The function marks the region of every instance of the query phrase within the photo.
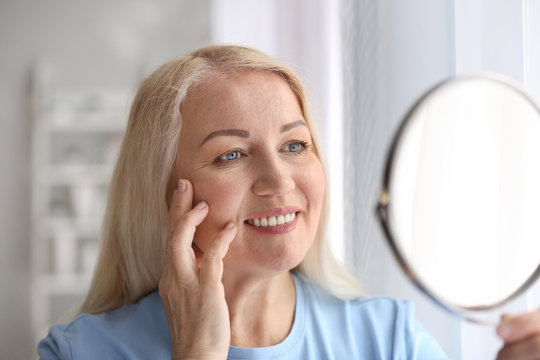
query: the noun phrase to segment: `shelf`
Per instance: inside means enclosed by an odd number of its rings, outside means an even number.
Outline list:
[[[44,115],[44,120],[49,122],[51,124],[46,131],[58,133],[117,133],[122,134],[126,129],[127,123],[125,114],[113,112],[109,114],[81,113],[66,115],[67,119],[59,120],[57,116],[51,115]]]
[[[56,124],[48,130],[51,132],[62,133],[117,133],[121,134],[125,132],[126,128],[126,124],[117,124],[113,122],[106,124],[94,124],[84,123],[80,123],[68,124]]]
[[[40,274],[35,276],[34,280],[35,289],[40,293],[47,296],[56,295],[71,295],[82,294],[86,292],[90,284],[91,276],[86,274],[75,274]]]
[[[95,165],[74,164],[70,165],[56,165],[41,167],[41,173],[48,175],[41,177],[41,181],[49,185],[66,185],[89,184],[103,184],[107,185],[110,182],[113,170],[113,165]]]
[[[60,231],[65,229],[72,230],[77,233],[86,236],[98,236],[101,228],[102,221],[102,217],[100,216],[82,218],[68,217],[49,217],[45,219],[45,224],[50,227],[53,231],[60,230]]]
[[[32,264],[31,309],[35,332],[39,339],[51,325],[59,322],[59,316],[78,304],[88,290],[99,252],[102,223],[108,188],[129,116],[129,104],[133,94],[131,89],[83,88],[59,88],[53,86],[45,68],[35,68],[32,91],[32,178]]]

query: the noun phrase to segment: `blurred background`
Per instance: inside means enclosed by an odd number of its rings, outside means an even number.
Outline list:
[[[492,70],[512,77],[539,100],[540,96],[540,0],[408,0],[255,0],[121,0],[115,1],[3,0],[0,4],[0,168],[0,290],[0,359],[27,359],[35,356],[36,341],[45,336],[50,325],[69,318],[69,312],[76,308],[85,293],[98,250],[100,223],[109,179],[137,84],[159,64],[209,43],[234,43],[256,47],[285,62],[298,72],[307,86],[329,168],[332,215],[330,227],[335,254],[360,278],[371,295],[384,295],[414,300],[419,318],[454,359],[492,358],[499,345],[492,328],[471,326],[435,307],[404,278],[390,254],[374,216],[374,207],[382,176],[384,157],[394,130],[412,102],[435,83],[458,74]],[[537,288],[514,304],[516,311],[536,308],[540,304]]]

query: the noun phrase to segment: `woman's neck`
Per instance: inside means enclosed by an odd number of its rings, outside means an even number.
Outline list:
[[[284,340],[291,330],[294,318],[296,299],[295,284],[289,271],[268,277],[252,276],[245,276],[234,278],[230,276],[224,276],[225,295],[229,310],[231,333],[231,345],[239,347],[265,347],[277,344]]]

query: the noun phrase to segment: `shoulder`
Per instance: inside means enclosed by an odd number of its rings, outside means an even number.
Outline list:
[[[345,300],[330,294],[301,275],[296,275],[300,295],[303,299],[306,305],[306,312],[311,314],[319,318],[328,318],[328,321],[349,322],[366,324],[370,324],[376,329],[394,329],[396,325],[402,324],[414,318],[414,305],[410,302],[406,301],[402,301],[387,297],[374,297],[353,299]]]
[[[337,297],[327,292],[300,274],[294,273],[295,282],[299,291],[299,295],[303,297],[308,305],[312,306],[316,309],[320,308],[326,311],[343,311],[352,312],[358,316],[375,317],[380,321],[382,317],[392,320],[401,313],[414,313],[414,306],[411,302],[398,300],[387,297],[366,297],[346,300]]]
[[[375,343],[381,347],[380,351],[397,358],[416,359],[448,359],[438,342],[433,337],[420,323],[415,316],[415,308],[413,302],[384,297],[375,297],[373,298],[361,299],[347,302],[350,309],[347,314],[351,326],[359,334],[369,333],[369,336],[359,335],[363,342]]]
[[[300,275],[296,275],[305,301],[305,312],[307,328],[316,341],[326,341],[332,339],[348,349],[347,353],[358,355],[349,358],[395,358],[418,359],[446,359],[444,353],[436,341],[421,325],[414,316],[414,304],[409,301],[399,300],[387,297],[376,297],[345,300],[333,296]]]
[[[127,305],[115,310],[96,315],[82,314],[70,323],[63,325],[56,325],[51,328],[47,337],[39,342],[38,351],[41,359],[70,359],[75,358],[79,359],[102,358],[131,358],[134,354],[147,353],[158,353],[170,350],[170,338],[166,318],[159,294],[155,291],[136,303]]]

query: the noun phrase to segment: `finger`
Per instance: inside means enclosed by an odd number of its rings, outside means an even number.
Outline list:
[[[506,345],[498,352],[497,360],[503,360],[510,359],[514,360],[518,359],[523,360],[533,360],[540,359],[540,335],[537,335],[522,341],[512,344]]]
[[[165,250],[164,269],[162,276],[162,281],[169,281],[171,274],[173,281],[179,281],[185,284],[191,284],[197,287],[199,283],[198,270],[194,253],[190,246],[193,241],[193,236],[195,232],[196,226],[202,222],[208,213],[208,205],[203,201],[183,216],[178,223],[176,228],[173,233],[167,241],[167,245]]]
[[[190,210],[193,196],[193,189],[191,184],[188,180],[184,179],[179,179],[177,186],[177,188],[172,195],[171,204],[169,208],[168,231],[168,239],[170,239],[181,217]]]
[[[192,244],[195,231],[197,226],[200,225],[208,213],[208,205],[203,200],[185,214],[181,216],[176,226],[167,242],[167,246],[166,250],[171,253],[179,252],[181,253],[191,249]]]
[[[237,229],[233,222],[229,222],[222,231],[219,232],[216,238],[212,243],[204,254],[203,257],[199,273],[199,280],[202,287],[211,288],[216,284],[220,282],[223,274],[223,259],[228,251],[229,245],[236,235]]]
[[[498,327],[497,330],[498,335],[503,339],[506,344],[511,344],[531,337],[536,334],[540,335],[540,310],[515,316],[506,316]]]
[[[202,261],[202,260],[204,253],[198,246],[196,243],[196,242],[195,238],[192,244],[192,248],[195,256],[197,267],[198,268],[200,268]]]

